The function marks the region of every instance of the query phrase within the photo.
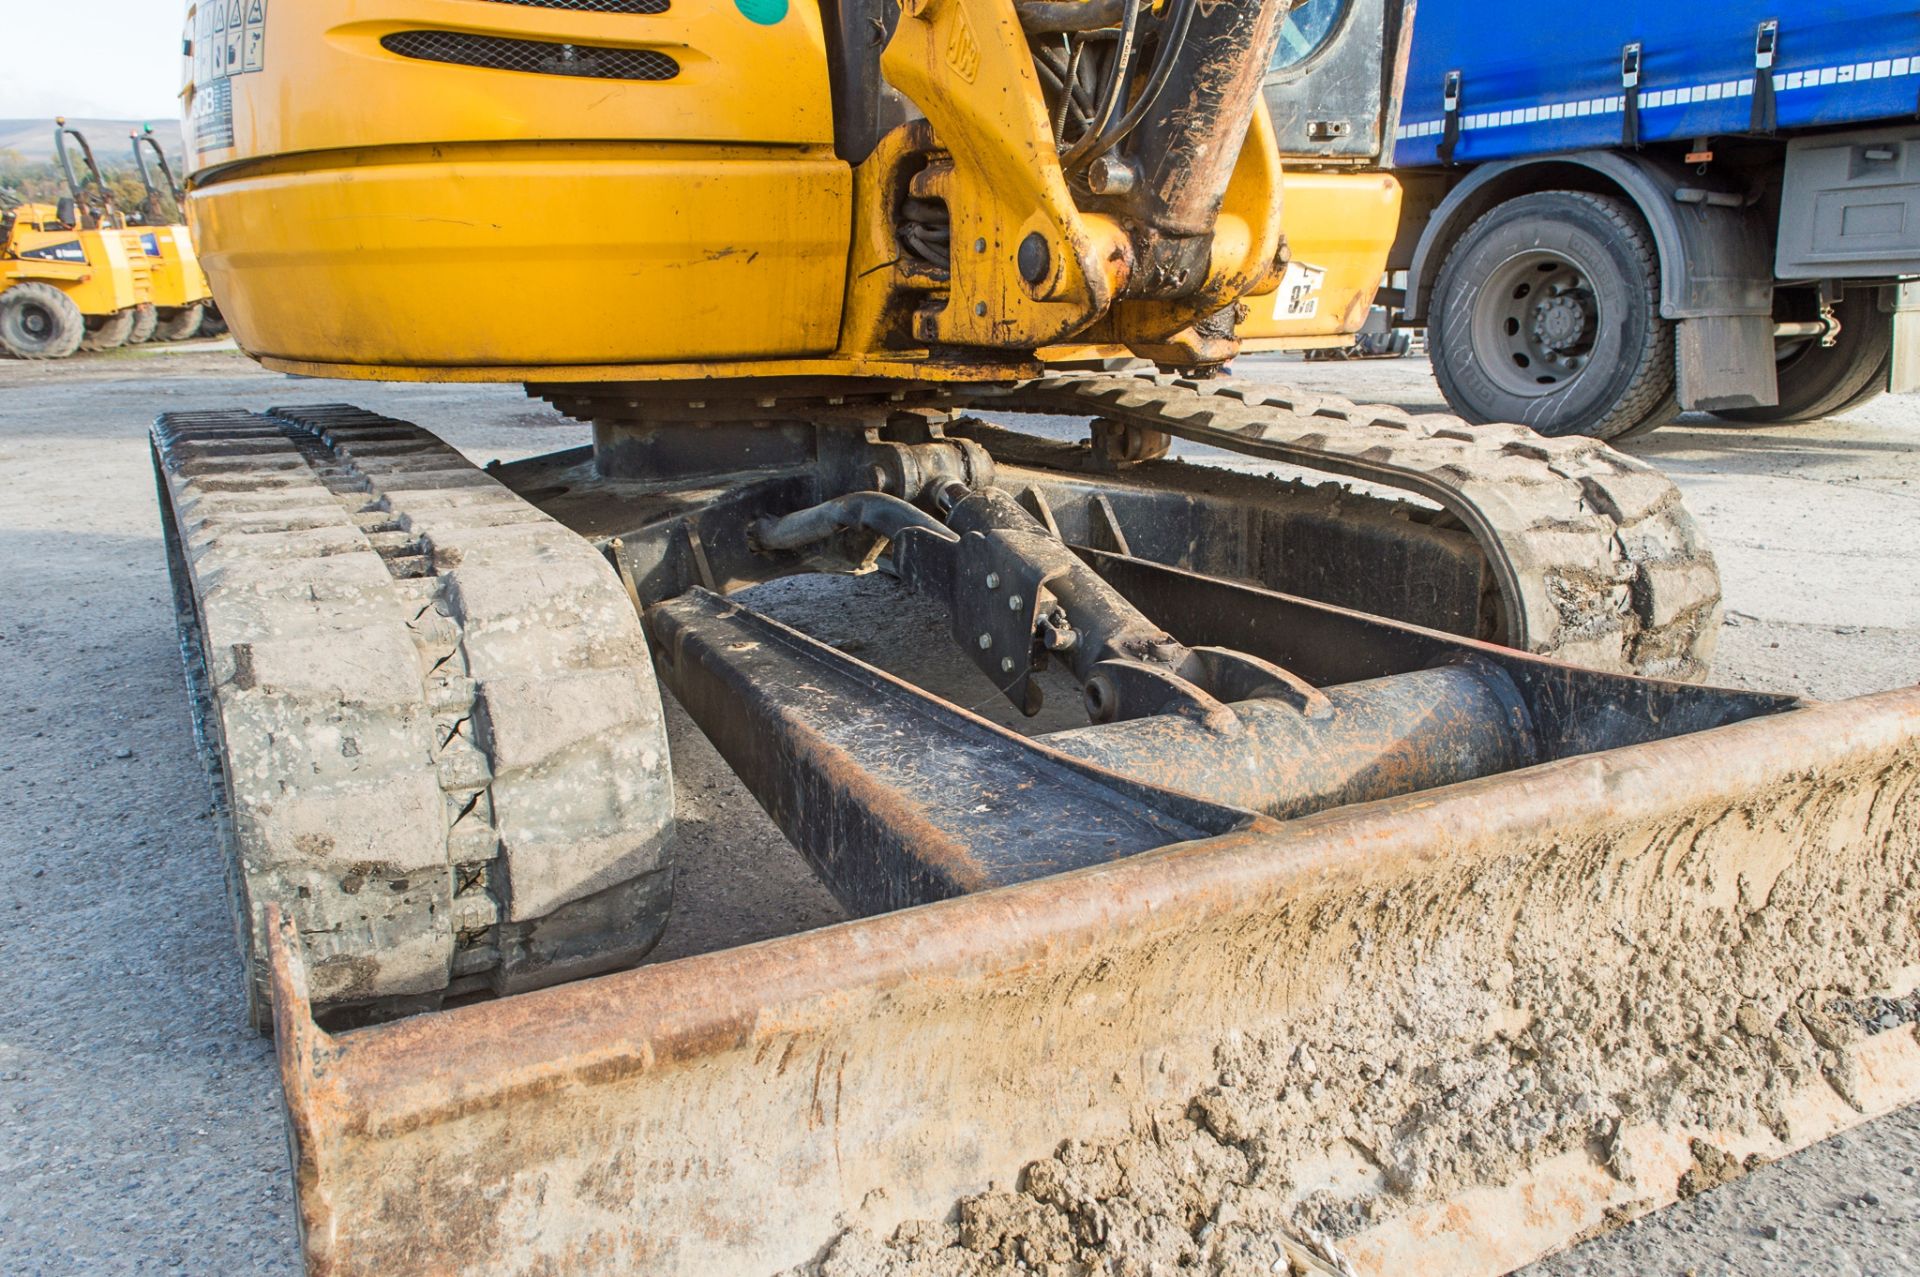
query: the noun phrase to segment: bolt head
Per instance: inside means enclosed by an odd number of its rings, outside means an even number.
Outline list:
[[[1001,583],[1001,576],[996,572],[989,572],[985,578],[985,584],[988,589],[997,589]]]
[[[1013,594],[1008,601],[1009,610],[1016,613],[1020,612],[1024,604],[1024,600],[1022,596],[1018,594]]]
[[[1001,670],[1005,673],[1011,673],[1014,668],[1014,661],[1010,658],[1002,658],[1000,664]]]
[[[1052,271],[1051,254],[1047,239],[1039,232],[1031,232],[1022,242],[1017,251],[1016,263],[1022,278],[1032,285],[1038,285],[1045,281]]]
[[[993,640],[991,634],[987,633],[981,633],[978,639],[978,645],[983,651],[991,648],[993,644]]]

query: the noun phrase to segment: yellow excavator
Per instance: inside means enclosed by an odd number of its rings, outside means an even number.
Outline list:
[[[199,334],[212,296],[184,220],[184,195],[162,148],[149,127],[131,134],[133,161],[145,192],[138,226],[128,227],[129,246],[144,254],[150,261],[154,324],[149,337],[163,341],[183,341]]]
[[[1273,384],[1237,356],[1257,342],[1344,345],[1372,299],[1399,191],[1367,150],[1392,134],[1411,4],[1374,4],[1340,30],[1340,58],[1268,82],[1288,16],[1283,0],[201,0],[188,6],[188,219],[236,340],[270,369],[341,379],[511,383],[592,429],[590,444],[483,469],[419,426],[336,403],[162,415],[152,437],[188,683],[227,855],[249,1016],[275,1035],[309,1273],[1500,1272],[1920,1095],[1920,690],[1827,705],[1703,684],[1722,610],[1714,561],[1668,480],[1598,442],[1367,406]],[[677,835],[664,686],[845,911],[842,923],[735,946],[674,877]],[[663,930],[712,941],[645,964]],[[1330,250],[1348,253],[1349,297],[1328,292]]]

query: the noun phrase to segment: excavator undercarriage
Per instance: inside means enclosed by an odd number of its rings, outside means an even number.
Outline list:
[[[763,1271],[871,1250],[915,1272],[932,1237],[983,1268],[1045,1253],[1076,1263],[1250,1248],[1360,1271],[1494,1272],[1913,1097],[1920,1075],[1911,991],[1920,887],[1920,697],[1906,691],[1835,707],[1576,666],[1515,649],[1584,643],[1592,664],[1697,674],[1719,605],[1710,561],[1666,479],[1592,441],[1502,434],[1240,382],[1093,371],[933,397],[887,385],[790,396],[761,382],[692,405],[657,389],[535,390],[596,421],[593,446],[482,470],[409,424],[340,406],[165,417],[155,436],[199,722],[221,793],[257,1016],[280,1037],[307,1251],[313,1271]],[[648,648],[658,675],[850,914],[843,926],[538,990],[640,960],[671,913],[671,792]],[[754,609],[754,585],[811,573],[877,575],[945,624],[957,660],[933,680],[923,651],[852,655]],[[1367,492],[1160,457],[1173,433],[1233,455],[1363,477]],[[991,426],[972,412],[1073,414],[1089,437]],[[965,708],[996,697],[1030,717],[1015,733]],[[1544,609],[1502,583],[1552,581]]]

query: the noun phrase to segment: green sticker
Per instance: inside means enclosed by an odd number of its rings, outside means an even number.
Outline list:
[[[735,0],[738,10],[752,22],[763,25],[773,25],[779,23],[788,13],[788,0]]]

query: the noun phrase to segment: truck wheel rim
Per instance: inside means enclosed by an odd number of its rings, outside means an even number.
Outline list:
[[[26,336],[35,341],[45,340],[54,330],[53,316],[46,308],[31,303],[23,307],[20,317],[21,326]]]
[[[1474,351],[1487,376],[1504,391],[1521,397],[1537,398],[1564,392],[1588,366],[1603,323],[1596,291],[1578,263],[1555,251],[1529,250],[1506,260],[1492,272],[1476,299],[1471,322]]]

